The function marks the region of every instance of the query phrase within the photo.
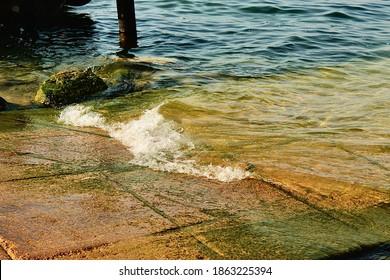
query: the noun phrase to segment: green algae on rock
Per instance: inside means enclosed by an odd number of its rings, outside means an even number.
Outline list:
[[[89,68],[88,70],[65,71],[57,73],[53,75],[41,85],[34,99],[37,104],[54,107],[58,107],[69,104],[105,90],[107,86],[103,80],[92,72]]]

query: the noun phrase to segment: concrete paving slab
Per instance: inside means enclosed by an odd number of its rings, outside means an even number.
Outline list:
[[[38,259],[51,257],[71,251],[101,246],[108,243],[162,231],[175,227],[171,222],[162,218],[151,210],[141,204],[130,195],[118,190],[97,173],[86,173],[77,175],[71,175],[12,182],[0,185],[0,190],[2,194],[0,229],[2,244],[12,258],[19,259]]]

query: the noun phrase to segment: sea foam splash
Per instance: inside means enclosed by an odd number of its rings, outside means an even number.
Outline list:
[[[155,170],[200,176],[225,182],[244,179],[251,174],[239,167],[207,165],[199,165],[195,160],[187,159],[185,155],[190,151],[195,149],[195,144],[183,133],[181,128],[175,122],[166,119],[159,113],[159,109],[163,104],[160,105],[150,110],[145,111],[139,119],[130,121],[126,123],[108,124],[106,120],[101,114],[92,111],[91,107],[79,105],[73,105],[65,108],[61,113],[58,120],[61,123],[76,126],[86,126],[99,128],[108,132],[110,136],[118,140],[128,148],[135,157],[131,162],[133,164],[150,168]]]

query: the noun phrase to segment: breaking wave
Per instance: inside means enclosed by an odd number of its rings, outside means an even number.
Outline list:
[[[138,120],[132,120],[126,123],[108,124],[105,118],[99,113],[93,111],[91,107],[80,105],[74,105],[67,107],[61,112],[58,121],[64,124],[82,127],[94,127],[102,129],[108,132],[110,136],[118,140],[128,148],[135,157],[131,162],[133,164],[150,168],[154,170],[186,174],[205,177],[225,182],[244,179],[251,174],[239,167],[207,165],[200,165],[194,160],[186,158],[186,154],[197,147],[191,140],[175,122],[166,119],[159,113],[159,109],[163,104],[160,105],[150,110],[145,111]]]

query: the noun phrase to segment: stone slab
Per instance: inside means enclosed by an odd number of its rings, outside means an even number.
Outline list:
[[[273,176],[281,182],[270,182],[259,179],[248,179],[237,182],[224,183],[202,178],[154,171],[131,165],[131,155],[124,146],[97,129],[77,129],[46,122],[25,125],[24,129],[13,129],[12,125],[0,134],[0,258],[27,259],[315,259],[344,257],[390,241],[390,191],[350,186],[330,186],[328,182],[314,181],[306,176],[295,177],[273,171]]]

